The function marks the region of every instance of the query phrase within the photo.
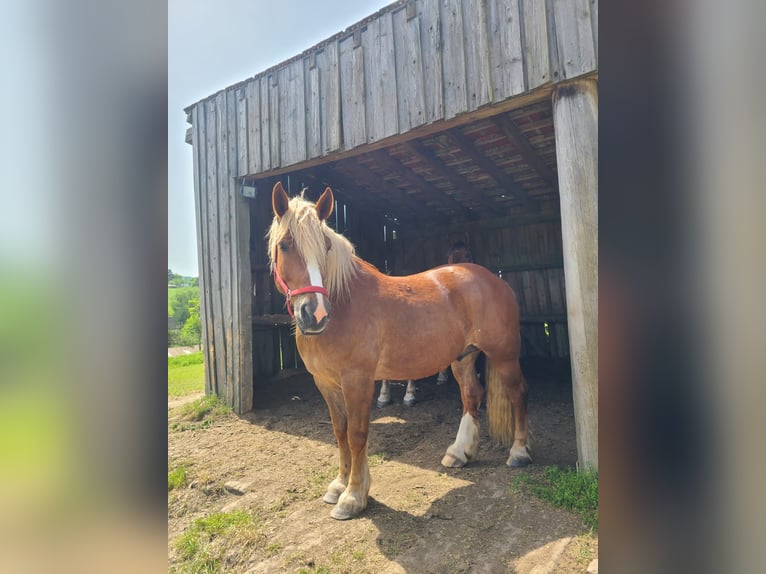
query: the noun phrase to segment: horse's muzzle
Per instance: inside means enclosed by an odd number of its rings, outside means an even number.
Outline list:
[[[298,326],[302,334],[307,335],[317,335],[322,333],[328,324],[330,317],[331,307],[330,303],[326,297],[322,297],[321,304],[318,299],[321,295],[308,296],[303,297],[300,303],[295,308],[295,318]]]

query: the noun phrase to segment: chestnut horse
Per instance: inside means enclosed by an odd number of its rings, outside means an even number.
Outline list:
[[[467,245],[462,242],[455,242],[448,251],[447,264],[463,263],[473,263],[473,257]],[[390,385],[390,380],[382,380],[381,384],[381,388],[377,402],[378,408],[383,408],[391,403]],[[409,379],[407,383],[406,391],[403,400],[403,404],[408,407],[414,406],[417,402],[416,395],[416,387],[413,380]],[[436,385],[441,385],[447,382],[449,377],[447,367],[439,372],[436,381]]]
[[[510,447],[508,466],[523,466],[531,461],[526,418],[527,386],[519,365],[520,338],[518,305],[512,288],[485,268],[474,264],[448,265],[410,276],[390,277],[356,256],[352,244],[325,224],[334,207],[333,193],[328,186],[315,205],[299,196],[290,199],[279,182],[273,187],[272,204],[275,217],[268,233],[268,253],[277,289],[286,296],[286,304],[297,325],[296,340],[298,351],[327,404],[339,450],[339,474],[329,485],[323,501],[335,505],[330,515],[335,519],[349,519],[366,509],[371,478],[367,458],[367,441],[376,379],[419,379],[451,366],[460,388],[463,410],[455,442],[448,447],[441,463],[447,467],[461,467],[477,454],[479,436],[478,408],[484,392],[476,377],[474,361],[481,350],[488,358],[487,405],[490,437]]]

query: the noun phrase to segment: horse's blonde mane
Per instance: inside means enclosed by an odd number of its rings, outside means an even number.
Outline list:
[[[332,230],[325,222],[320,220],[317,214],[314,203],[307,200],[301,195],[290,199],[287,210],[281,218],[275,217],[267,234],[270,265],[272,274],[274,270],[278,245],[288,234],[306,264],[314,262],[321,272],[325,287],[330,294],[331,299],[341,300],[350,298],[350,283],[358,271],[354,247],[348,239]]]

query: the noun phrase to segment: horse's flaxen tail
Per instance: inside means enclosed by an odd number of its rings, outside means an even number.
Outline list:
[[[490,438],[509,449],[514,440],[514,419],[507,375],[498,370],[491,360],[487,356],[486,367],[486,403]]]

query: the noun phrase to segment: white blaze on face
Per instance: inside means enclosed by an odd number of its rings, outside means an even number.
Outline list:
[[[310,282],[312,286],[324,287],[322,280],[321,274],[316,264],[307,264],[307,269],[309,274]],[[317,322],[319,322],[328,315],[324,301],[324,295],[321,293],[315,293],[317,300],[317,307],[314,315]]]

